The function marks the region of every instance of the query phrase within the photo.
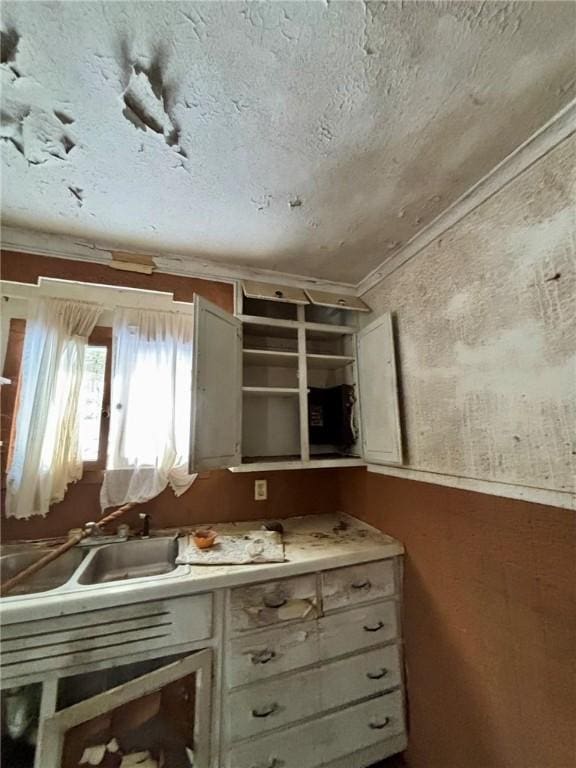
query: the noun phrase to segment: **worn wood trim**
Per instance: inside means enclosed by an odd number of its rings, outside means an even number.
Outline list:
[[[154,271],[167,274],[211,280],[229,283],[245,279],[300,288],[317,288],[331,292],[354,296],[357,288],[352,283],[338,282],[253,267],[242,267],[195,256],[172,253],[148,253],[138,249],[138,257],[150,255],[155,266]],[[6,226],[1,231],[2,248],[20,252],[103,264],[111,267],[113,247],[82,239]]]
[[[370,464],[367,467],[368,471],[394,477],[447,486],[486,494],[532,502],[562,508],[576,510],[576,493],[553,490],[473,478],[464,477],[433,472],[404,467],[376,465]]]
[[[306,333],[304,325],[305,317],[305,306],[297,306],[297,312],[298,320],[301,324],[297,331],[298,335],[298,376],[299,398],[299,416],[300,448],[302,461],[307,462],[310,460],[310,455],[308,417],[308,379],[306,349]]]
[[[357,284],[357,295],[361,296],[402,266],[458,222],[510,183],[531,166],[576,131],[576,99],[574,99],[459,198],[412,238],[400,251],[385,260]]]

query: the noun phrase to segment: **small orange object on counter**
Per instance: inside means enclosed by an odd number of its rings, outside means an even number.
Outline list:
[[[193,533],[194,541],[196,545],[199,549],[204,549],[211,548],[214,544],[217,538],[217,534],[215,530],[211,529],[199,529]]]

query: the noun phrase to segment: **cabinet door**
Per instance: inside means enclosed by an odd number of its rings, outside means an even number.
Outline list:
[[[391,315],[387,313],[368,325],[357,334],[357,363],[362,433],[363,457],[368,463],[389,464],[399,464],[402,460],[397,383]]]
[[[242,362],[242,332],[240,320],[204,299],[194,296],[194,339],[192,389],[190,468],[191,472],[235,466],[241,464]]]
[[[92,765],[118,765],[120,755],[124,756],[122,764],[136,765],[148,757],[147,765],[179,765],[192,764],[197,768],[209,768],[211,674],[211,650],[202,650],[149,672],[131,677],[130,666],[113,670],[118,680],[130,679],[102,692],[66,706],[43,720],[40,724],[38,766],[45,768],[74,768],[85,763]],[[88,675],[75,681],[73,696],[94,686],[94,681]]]

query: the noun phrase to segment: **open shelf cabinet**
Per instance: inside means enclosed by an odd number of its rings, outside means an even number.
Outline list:
[[[322,294],[317,304],[299,289],[245,284],[237,289],[235,317],[201,299],[194,299],[197,312],[194,355],[191,472],[225,466],[236,472],[299,468],[360,466],[369,461],[400,462],[400,447],[393,340],[389,315],[361,329],[357,313],[369,310],[359,299]],[[375,387],[374,377],[380,377],[381,388]]]

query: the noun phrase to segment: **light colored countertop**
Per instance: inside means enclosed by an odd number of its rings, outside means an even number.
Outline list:
[[[262,581],[277,579],[396,556],[403,553],[403,547],[399,542],[352,517],[342,514],[326,514],[281,519],[284,528],[285,562],[243,565],[179,566],[169,574],[106,584],[66,587],[38,594],[3,598],[0,602],[0,618],[3,623],[12,623],[97,609],[120,604],[162,599]],[[237,523],[212,525],[218,532],[235,534],[261,529],[262,520]]]

